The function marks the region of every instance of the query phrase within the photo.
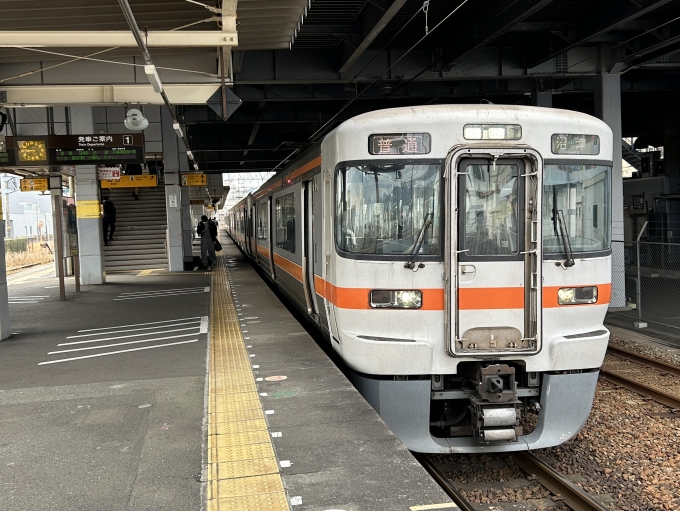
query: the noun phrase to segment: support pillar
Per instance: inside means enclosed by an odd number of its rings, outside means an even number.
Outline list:
[[[184,246],[182,216],[182,205],[180,181],[180,150],[184,152],[184,160],[186,160],[186,148],[173,129],[173,121],[167,109],[162,109],[161,116],[165,181],[166,210],[167,214],[167,235],[168,265],[169,271],[184,271]]]
[[[167,219],[167,235],[168,261],[169,271],[184,271],[183,245],[182,218],[181,191],[179,178],[179,174],[165,174],[165,187]]]
[[[100,212],[99,184],[97,178],[96,167],[91,165],[83,165],[76,168],[76,204],[80,266],[81,285],[91,285],[102,284],[106,282],[104,253],[103,246],[103,229]]]
[[[612,261],[625,261],[624,254],[623,182],[622,175],[622,131],[620,75],[603,73],[595,77],[595,115],[609,125],[613,132],[612,206]],[[626,303],[625,290],[625,266],[621,264],[612,264],[612,291],[610,307],[625,307]]]
[[[190,187],[184,187],[181,191],[182,217],[183,239],[183,261],[191,263],[193,260],[193,228],[191,212],[190,195]]]
[[[8,300],[8,290],[6,274],[5,251],[5,222],[2,211],[2,196],[0,193],[0,226],[3,230],[0,234],[0,262],[0,339],[7,339],[11,334]]]

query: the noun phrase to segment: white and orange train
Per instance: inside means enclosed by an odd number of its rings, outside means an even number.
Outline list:
[[[611,175],[614,142],[611,130],[604,122],[584,114],[556,109],[490,105],[444,105],[381,110],[358,116],[342,124],[227,213],[227,230],[240,247],[319,329],[348,366],[356,387],[409,449],[421,452],[486,452],[534,449],[557,445],[575,436],[587,420],[610,334],[602,324],[611,294]]]

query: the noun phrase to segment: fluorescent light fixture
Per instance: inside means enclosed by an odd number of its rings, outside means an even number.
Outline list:
[[[173,128],[177,135],[178,136],[181,138],[184,136],[182,129],[179,123],[173,123]]]
[[[197,163],[194,163],[193,166],[194,170],[198,171],[199,169],[199,167]]]
[[[194,156],[191,150],[187,150],[187,155],[189,158],[189,159],[193,161],[194,160]]]
[[[157,71],[155,65],[145,65],[144,70],[155,92],[159,93],[163,92],[163,86]]]

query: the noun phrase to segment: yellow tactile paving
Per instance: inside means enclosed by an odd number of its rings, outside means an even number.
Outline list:
[[[242,336],[236,311],[227,277],[227,269],[222,258],[212,276],[211,296],[209,388],[208,411],[208,463],[207,498],[209,511],[290,511],[288,501],[255,383],[251,362]]]

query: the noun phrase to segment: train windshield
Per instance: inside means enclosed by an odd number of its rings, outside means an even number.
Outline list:
[[[350,166],[338,169],[337,176],[336,233],[338,248],[345,252],[360,254],[400,255],[411,254],[419,243],[418,255],[439,255],[441,251],[441,206],[440,202],[441,188],[441,163],[408,164],[379,162],[371,164]],[[419,238],[423,228],[427,229],[419,242]]]
[[[574,253],[596,252],[611,249],[611,167],[595,165],[569,164],[545,165],[543,205],[543,237],[544,253],[549,254],[564,253],[564,245],[560,233],[559,216],[563,215],[572,249]]]

